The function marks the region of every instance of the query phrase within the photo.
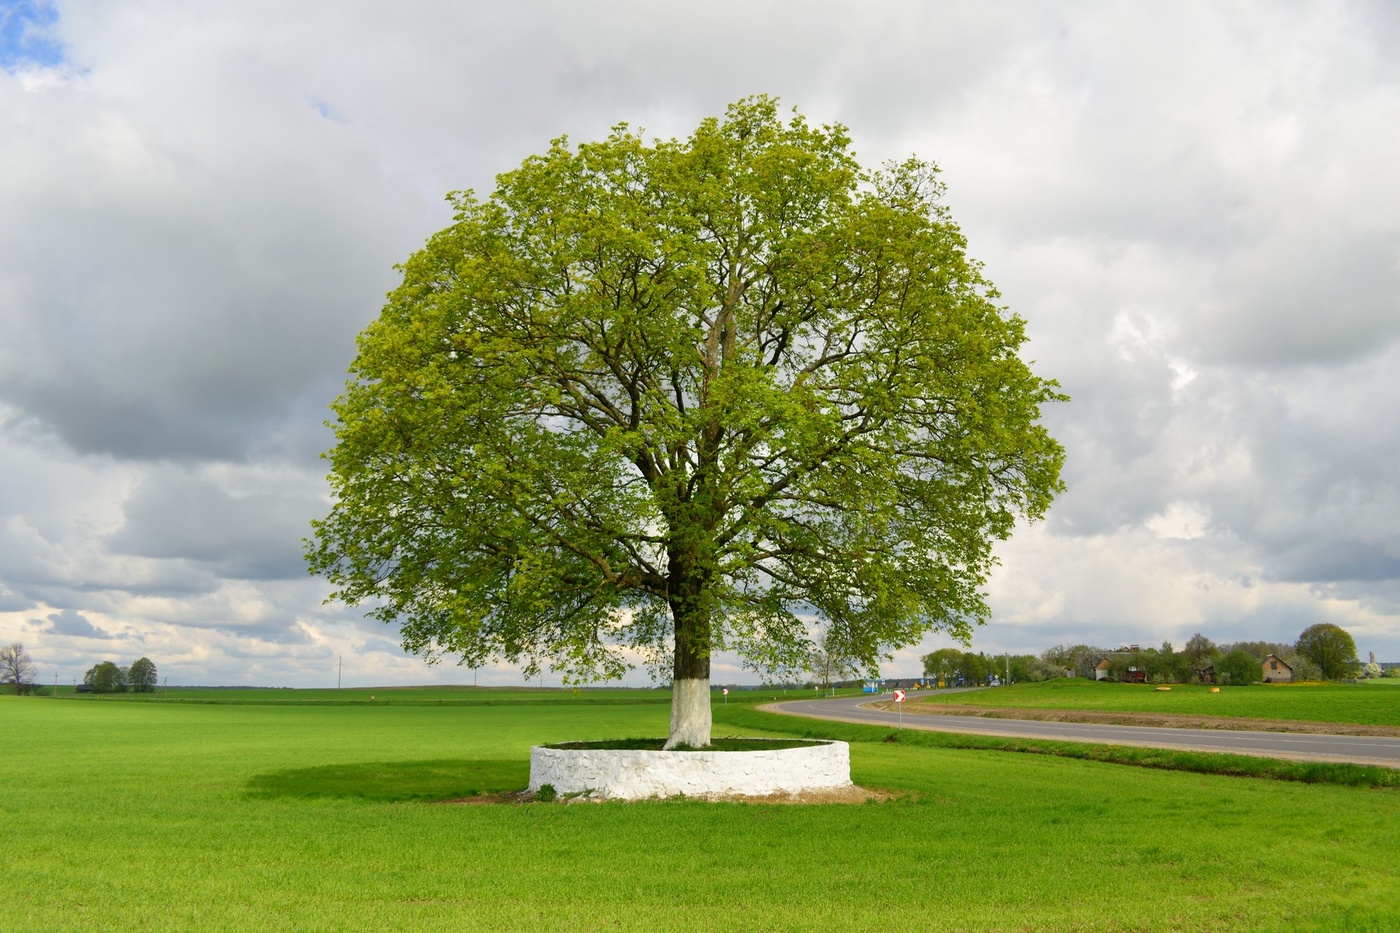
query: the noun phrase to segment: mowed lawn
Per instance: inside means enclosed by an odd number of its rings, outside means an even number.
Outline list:
[[[1258,718],[1400,726],[1400,679],[1385,679],[1360,683],[1263,684],[1240,687],[1222,686],[1217,694],[1202,685],[1173,685],[1170,691],[1160,691],[1151,685],[1096,682],[1078,677],[967,692],[933,694],[917,701],[921,703],[943,703],[994,707],[1158,713],[1180,715]]]
[[[2,930],[664,930],[1394,930],[1400,923],[1400,793],[1148,770],[1036,756],[865,743],[852,746],[856,782],[897,792],[891,801],[858,805],[788,806],[669,801],[597,804],[441,804],[437,798],[518,789],[526,783],[528,747],[536,742],[664,734],[666,706],[589,704],[559,692],[554,704],[471,705],[331,705],[213,704],[0,698],[0,721],[9,754],[0,759],[0,888],[6,896]]]

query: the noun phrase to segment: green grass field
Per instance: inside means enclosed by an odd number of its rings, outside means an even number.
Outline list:
[[[1144,770],[1095,762],[882,742],[880,730],[853,731],[853,775],[859,784],[895,790],[895,800],[861,805],[790,806],[663,801],[626,804],[441,804],[443,798],[520,789],[526,781],[530,744],[664,733],[668,707],[655,703],[597,703],[565,692],[502,705],[393,703],[400,690],[358,704],[176,703],[0,697],[0,720],[9,753],[0,760],[0,889],[7,894],[0,930],[131,930],[842,930],[1395,930],[1400,918],[1400,792]],[[717,710],[717,734],[746,731],[722,724],[726,717],[766,725],[786,723],[736,704]]]
[[[1152,685],[1107,683],[1075,678],[1029,683],[965,693],[942,693],[919,699],[919,703],[946,703],[997,707],[1156,713],[1278,719],[1400,726],[1400,680],[1393,679],[1351,684],[1340,683],[1255,685],[1246,687],[1223,687],[1213,695],[1205,685],[1174,685],[1170,691],[1158,691]]]

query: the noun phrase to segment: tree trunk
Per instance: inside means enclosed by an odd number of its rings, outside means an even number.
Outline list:
[[[675,645],[673,664],[672,698],[669,736],[664,748],[670,749],[680,745],[695,747],[709,746],[711,739],[712,718],[710,694],[710,625],[709,608],[703,594],[704,584],[697,574],[673,573],[671,580],[672,595],[670,601],[674,625]],[[673,557],[672,568],[677,570],[677,562]]]
[[[671,709],[670,734],[664,748],[671,749],[677,746],[700,747],[709,746],[711,739],[712,717],[710,698],[710,683],[707,675],[703,678],[674,679],[673,684],[673,693]]]

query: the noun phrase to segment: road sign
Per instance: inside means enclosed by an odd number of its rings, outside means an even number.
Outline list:
[[[728,688],[723,688],[723,695],[726,696],[730,693],[729,692]]]
[[[895,702],[900,703],[904,702],[906,694],[903,690],[896,689],[894,692],[894,696]]]

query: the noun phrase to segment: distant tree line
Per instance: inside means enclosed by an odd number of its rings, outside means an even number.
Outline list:
[[[1167,640],[1158,648],[1107,649],[1085,644],[1054,646],[1037,655],[994,655],[944,648],[923,656],[924,676],[950,683],[987,683],[991,676],[1009,677],[1012,682],[1041,681],[1059,677],[1094,678],[1097,665],[1107,658],[1109,678],[1128,681],[1130,672],[1141,672],[1147,682],[1159,684],[1199,683],[1211,676],[1216,682],[1239,685],[1261,682],[1263,661],[1271,653],[1292,667],[1295,680],[1336,680],[1364,676],[1381,676],[1379,664],[1360,664],[1352,635],[1334,624],[1321,623],[1305,629],[1294,644],[1254,641],[1217,644],[1199,632],[1192,636],[1179,651]],[[1400,676],[1400,669],[1385,672],[1385,676]]]
[[[1042,681],[1071,675],[1066,668],[1046,659],[1045,655],[989,655],[945,647],[923,656],[923,671],[926,678],[942,680],[946,685],[969,684],[985,684],[994,676],[1003,679],[1009,678],[1011,682]]]
[[[157,667],[151,660],[143,656],[128,667],[120,666],[110,661],[103,661],[89,669],[84,675],[83,684],[93,692],[100,693],[124,692],[128,690],[135,692],[153,692],[157,683]],[[11,686],[15,693],[21,695],[35,691],[38,685],[34,682],[35,665],[21,643],[16,642],[0,648],[0,687]]]
[[[95,665],[84,674],[83,683],[96,693],[133,692],[153,692],[157,683],[157,666],[147,658],[142,657],[127,667],[118,665],[111,661],[104,661]]]

